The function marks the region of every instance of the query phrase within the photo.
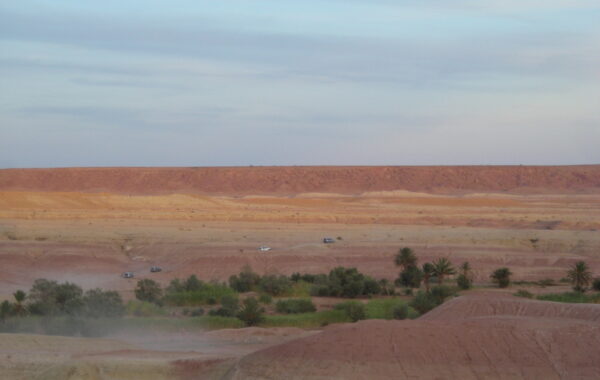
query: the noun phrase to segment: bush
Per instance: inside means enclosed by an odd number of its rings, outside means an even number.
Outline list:
[[[595,278],[592,284],[592,288],[597,291],[600,291],[600,277],[596,278]]]
[[[286,300],[281,300],[276,303],[276,308],[277,312],[287,314],[294,314],[312,312],[316,311],[316,308],[313,303],[311,299],[290,299]]]
[[[162,296],[162,290],[160,286],[156,281],[149,279],[143,279],[138,281],[135,289],[135,293],[136,299],[141,301],[154,303],[159,304]]]
[[[317,279],[321,279],[327,276],[322,274],[317,275],[309,274],[305,274],[301,275],[301,274],[297,272],[293,274],[292,274],[290,278],[292,282],[296,282],[303,281],[309,283],[314,283]]]
[[[367,295],[373,295],[380,294],[382,290],[382,289],[380,285],[376,280],[370,277],[366,276],[364,280],[363,293]]]
[[[191,317],[198,317],[204,315],[205,311],[203,308],[196,308],[198,309],[194,309],[190,314]]]
[[[291,281],[287,277],[282,275],[278,276],[274,275],[266,275],[261,278],[259,284],[260,290],[266,293],[270,294],[274,296],[279,296],[289,292],[292,286]]]
[[[166,314],[166,311],[157,305],[153,303],[142,301],[134,300],[130,300],[127,304],[125,308],[127,314],[138,317],[142,317],[161,316]]]
[[[410,306],[417,310],[420,314],[424,314],[439,305],[435,297],[430,293],[419,291],[416,295],[414,299],[411,301]]]
[[[400,273],[399,277],[396,282],[398,284],[402,286],[413,288],[419,288],[421,284],[423,276],[423,272],[417,267],[413,265],[407,267]]]
[[[435,300],[438,305],[444,303],[447,298],[455,296],[457,292],[457,289],[449,286],[442,285],[438,285],[433,287],[432,286],[430,293],[431,295]]]
[[[366,311],[365,306],[361,303],[357,301],[348,301],[335,305],[334,309],[339,310],[343,310],[352,322],[357,322],[357,321],[366,319]]]
[[[404,295],[408,296],[412,296],[413,294],[413,289],[411,288],[405,288],[403,292],[404,292]]]
[[[378,294],[382,289],[376,281],[358,272],[356,268],[351,268],[337,267],[330,271],[329,276],[316,276],[314,280],[314,284],[309,293],[314,296],[326,296],[350,298],[354,298],[361,295],[367,295]]]
[[[228,296],[224,296],[221,301],[221,306],[218,310],[210,310],[209,315],[213,316],[230,317],[235,317],[238,311],[239,307],[238,299],[236,297]]]
[[[272,303],[272,296],[268,294],[261,294],[259,297],[259,302],[264,304],[268,305]]]
[[[457,284],[460,289],[467,290],[471,288],[472,286],[472,280],[463,274],[460,274],[457,278],[456,280]]]
[[[407,305],[407,302],[399,298],[377,298],[371,300],[365,305],[366,311],[366,315],[367,319],[385,319],[389,320],[394,319],[394,309],[402,305]],[[413,309],[409,307],[408,310],[408,318],[414,318],[418,316],[418,313]]]
[[[9,301],[5,300],[0,305],[0,319],[3,320],[9,317],[12,313],[13,309],[11,304]]]
[[[237,316],[241,320],[248,326],[253,326],[257,325],[264,320],[263,315],[264,309],[259,306],[259,302],[253,297],[249,297],[243,301],[243,305],[240,311]]]
[[[87,290],[83,298],[85,316],[92,318],[111,317],[120,317],[124,315],[125,309],[122,299],[119,293],[115,291],[104,291],[98,288],[97,289]]]
[[[67,282],[60,284],[55,281],[43,279],[36,279],[29,293],[29,309],[32,314],[45,315],[45,316],[56,315],[77,315],[81,313],[84,305],[82,297],[83,292],[81,288],[74,284]]]
[[[576,292],[571,292],[550,294],[546,294],[537,296],[537,300],[541,300],[558,302],[573,303],[600,303],[600,294],[587,295],[581,292],[574,291]]]
[[[234,275],[229,278],[229,286],[235,290],[239,292],[247,292],[252,290],[259,284],[260,280],[260,276],[252,271],[250,266],[246,265],[238,275]]]
[[[512,273],[509,269],[509,268],[504,267],[498,269],[493,272],[490,276],[498,285],[501,288],[505,288],[509,286],[510,282],[510,277]]]
[[[181,306],[212,305],[219,303],[224,296],[235,296],[236,294],[234,290],[225,285],[217,284],[203,283],[200,288],[200,289],[192,291],[168,292],[163,301],[167,304],[175,306]]]
[[[526,290],[522,289],[519,289],[514,295],[519,297],[530,298],[530,299],[534,297],[534,295],[530,292]]]
[[[308,313],[292,314],[265,315],[265,321],[261,324],[266,327],[282,327],[315,328],[321,327],[335,323],[343,323],[351,321],[346,312],[342,310],[328,310],[324,311]]]
[[[397,305],[393,310],[393,315],[394,319],[403,320],[409,317],[409,309],[408,305],[404,303],[405,304]]]

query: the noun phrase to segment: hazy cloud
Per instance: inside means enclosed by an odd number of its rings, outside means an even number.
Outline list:
[[[23,1],[0,5],[0,166],[139,165],[366,164],[600,163],[600,151],[589,142],[598,140],[597,100],[600,95],[600,48],[600,5],[588,0],[455,1],[378,0],[374,1],[308,0],[304,3],[282,0],[215,2],[175,1],[168,7],[153,1],[57,2]]]

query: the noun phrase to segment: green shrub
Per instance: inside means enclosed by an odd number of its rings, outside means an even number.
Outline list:
[[[541,300],[558,302],[571,303],[600,303],[600,294],[595,294],[587,295],[581,292],[574,291],[576,292],[557,293],[540,295],[536,299]]]
[[[310,328],[316,328],[335,323],[343,323],[351,321],[347,314],[344,310],[325,310],[327,311],[314,312],[310,313],[294,314],[266,315],[264,321],[261,325],[265,327],[287,327]]]
[[[437,299],[430,293],[419,291],[416,295],[414,299],[410,302],[410,306],[417,310],[420,314],[424,314],[439,305]]]
[[[311,299],[289,299],[285,300],[279,300],[276,304],[276,308],[277,312],[287,314],[294,314],[312,312],[316,311],[316,308],[313,303]]]
[[[435,300],[438,305],[444,303],[447,298],[455,296],[458,293],[456,288],[444,285],[438,285],[431,288],[430,294]]]
[[[409,317],[409,308],[407,304],[400,304],[402,305],[398,305],[393,309],[393,313],[394,319],[403,320]]]
[[[264,309],[260,307],[259,303],[253,296],[244,300],[241,308],[237,316],[240,320],[244,322],[248,326],[254,326],[259,324],[264,320],[263,313],[264,313]]]
[[[413,289],[411,288],[405,288],[403,292],[404,294],[404,295],[408,296],[412,296],[413,294]]]
[[[221,307],[218,309],[209,311],[209,315],[213,316],[230,317],[236,317],[239,307],[239,303],[237,298],[232,296],[227,295],[227,296],[222,297],[221,302]]]
[[[229,278],[229,286],[238,292],[247,292],[253,290],[259,283],[261,279],[259,275],[253,272],[250,266],[246,265],[238,275],[234,275]]]
[[[519,297],[530,298],[530,299],[534,297],[534,295],[530,292],[526,290],[522,289],[519,289],[514,295]]]
[[[268,294],[261,294],[259,297],[259,302],[263,303],[264,304],[268,305],[272,303],[272,296]]]
[[[344,311],[352,322],[357,322],[357,321],[366,319],[366,310],[365,305],[357,301],[348,301],[335,305],[335,310],[340,310]]]
[[[29,293],[29,302],[28,309],[33,314],[49,316],[54,315],[79,315],[83,311],[84,303],[82,298],[83,292],[81,288],[75,284],[67,282],[59,284],[58,282],[44,279],[36,279]]]
[[[304,279],[292,284],[291,290],[286,294],[286,296],[293,297],[303,297],[305,298],[310,296],[311,292],[312,284],[304,281]]]
[[[192,310],[190,314],[191,317],[198,317],[204,315],[205,311],[203,308],[199,308]]]
[[[592,288],[597,291],[600,291],[600,277],[596,278],[595,278],[592,285]]]
[[[321,280],[326,277],[326,275],[320,274],[316,275],[312,274],[301,274],[297,272],[293,274],[292,274],[290,278],[292,282],[296,282],[303,281],[309,283],[313,283],[318,280]]]
[[[159,304],[162,297],[162,290],[159,284],[155,281],[151,279],[143,279],[138,281],[135,290],[135,295],[137,300],[148,302],[155,303]]]
[[[457,278],[456,280],[457,284],[460,289],[467,290],[471,288],[472,286],[472,280],[465,275],[464,274],[460,274]]]
[[[11,304],[7,299],[0,304],[0,319],[4,320],[5,319],[9,317],[12,313],[12,306]]]
[[[394,309],[403,305],[407,304],[407,302],[399,298],[377,298],[371,300],[365,305],[366,311],[366,315],[367,319],[385,319],[389,320],[394,319]],[[415,318],[419,315],[415,310],[409,307],[409,318]]]
[[[259,286],[260,290],[266,293],[270,294],[274,296],[280,296],[286,293],[290,292],[292,285],[291,281],[285,276],[281,275],[280,276],[274,275],[265,275],[260,279]]]
[[[510,277],[512,273],[509,268],[505,267],[497,269],[490,276],[494,282],[496,282],[500,288],[505,288],[509,286],[510,282]]]
[[[89,318],[103,318],[120,317],[125,314],[125,307],[119,293],[115,291],[104,291],[98,288],[97,289],[87,290],[83,298],[84,308],[84,315]]]
[[[330,271],[329,276],[316,276],[314,280],[314,284],[311,289],[310,294],[313,296],[327,296],[349,298],[354,298],[363,295],[369,295],[378,294],[382,289],[375,280],[358,272],[356,268],[351,268],[337,267]]]
[[[411,288],[419,288],[421,284],[423,277],[423,272],[417,266],[411,265],[406,267],[400,274],[398,279],[395,284]]]
[[[172,306],[186,306],[209,305],[213,305],[219,303],[223,297],[228,296],[236,297],[236,293],[234,290],[225,285],[217,284],[203,283],[199,289],[192,291],[170,292],[165,295],[164,300],[165,303]]]
[[[139,317],[144,317],[159,316],[166,315],[166,311],[164,309],[153,303],[143,301],[135,300],[130,300],[125,307],[126,313],[129,315]]]

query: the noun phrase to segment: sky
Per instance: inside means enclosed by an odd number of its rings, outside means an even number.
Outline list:
[[[596,0],[273,0],[184,1],[124,0],[87,1],[65,0],[40,1],[21,0],[0,2],[0,168],[91,166],[237,166],[260,165],[511,165],[600,164],[600,2]]]

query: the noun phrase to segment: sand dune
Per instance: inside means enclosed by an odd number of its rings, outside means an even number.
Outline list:
[[[480,294],[471,294],[466,297],[458,297],[433,310],[420,318],[420,320],[435,321],[465,320],[471,318],[495,316],[513,316],[531,318],[555,318],[596,322],[600,324],[600,305],[590,304],[574,304],[532,300],[514,297],[506,294],[484,293]]]
[[[431,314],[414,321],[366,321],[355,324],[329,328],[320,334],[296,340],[250,354],[242,359],[228,374],[228,379],[459,379],[600,379],[600,327],[597,322],[600,305],[584,305],[581,311],[574,312],[580,305],[567,305],[561,312],[551,303],[512,299],[501,297],[494,300],[496,308],[490,308],[484,296],[458,298]],[[472,309],[481,310],[476,317],[455,317],[466,303]]]

